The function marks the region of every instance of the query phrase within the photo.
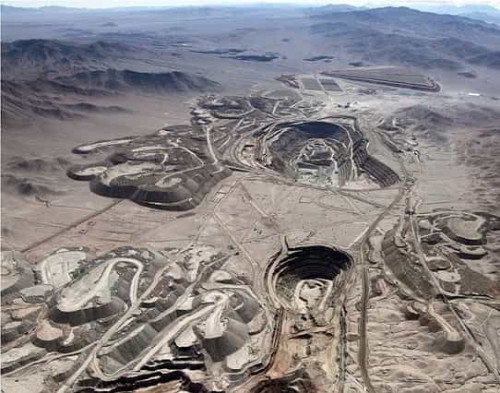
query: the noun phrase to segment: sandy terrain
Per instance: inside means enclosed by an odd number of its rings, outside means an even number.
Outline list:
[[[342,14],[299,9],[252,9],[245,23],[230,7],[169,14],[111,12],[71,13],[57,25],[55,13],[6,16],[4,40],[38,37],[63,40],[29,43],[53,60],[26,61],[36,51],[6,46],[9,85],[1,91],[7,99],[2,139],[2,391],[9,392],[131,391],[200,392],[497,392],[499,384],[499,227],[498,70],[486,60],[500,36],[499,29],[452,17],[459,45],[434,27],[434,16],[396,9]],[[420,34],[409,28],[398,38],[384,35],[402,29],[401,14],[421,22]],[[378,37],[363,57],[358,50],[362,34]],[[415,45],[424,43],[422,57],[427,65],[411,59]],[[466,57],[456,55],[466,39],[462,30],[470,31]],[[109,56],[91,43],[107,39]],[[342,35],[342,46],[332,43],[331,31]],[[398,54],[406,44],[408,57],[390,56],[387,48]],[[122,43],[142,46],[141,53],[121,47]],[[460,77],[457,72],[471,69],[477,78]],[[382,25],[394,15],[388,32],[381,33]],[[28,93],[18,104],[17,88]],[[376,19],[369,27],[360,15]],[[125,63],[135,74],[124,73]]]

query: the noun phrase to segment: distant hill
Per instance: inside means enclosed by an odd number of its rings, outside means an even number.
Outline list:
[[[451,5],[429,6],[422,5],[420,6],[416,5],[415,8],[421,11],[443,14],[456,15],[484,21],[486,22],[500,24],[500,9],[489,5],[473,5],[455,6]]]
[[[39,13],[37,14],[46,13],[69,13],[77,11],[82,12],[92,12],[92,9],[80,8],[73,7],[55,6],[30,7],[21,7],[5,5],[1,4],[1,10],[2,14],[14,14],[18,13],[23,14],[32,14]]]
[[[154,93],[159,94],[171,92],[186,92],[190,91],[205,92],[212,92],[220,90],[220,84],[203,77],[177,71],[165,73],[147,73],[125,70],[108,69],[104,71],[90,71],[80,72],[70,76],[56,78],[55,81],[67,85],[71,85],[86,90],[110,90],[116,92],[121,92],[133,90],[148,93]]]
[[[434,14],[403,7],[388,7],[361,11],[337,13],[328,12],[312,16],[311,33],[322,37],[321,42],[331,46],[331,52],[342,50],[356,56],[361,60],[378,64],[386,63],[424,68],[439,68],[449,70],[458,70],[466,64],[473,64],[498,69],[497,59],[500,40],[500,27],[480,21],[458,16]]]
[[[23,40],[2,44],[2,120],[3,124],[25,123],[37,118],[53,118],[61,120],[80,118],[90,113],[124,113],[125,109],[115,105],[96,105],[91,101],[95,98],[111,97],[123,94],[138,94],[159,95],[195,92],[216,92],[221,90],[221,84],[204,77],[178,71],[157,73],[118,69],[108,66],[115,63],[117,58],[131,56],[133,51],[130,47],[117,43],[97,42],[83,45],[51,40]],[[71,101],[65,101],[70,97]]]
[[[500,9],[486,4],[468,4],[463,6],[447,5],[416,5],[412,8],[414,8],[421,11],[439,13],[443,14],[458,15],[463,15],[464,13],[479,12],[495,14],[500,14]]]
[[[366,27],[388,33],[397,33],[403,35],[412,35],[416,37],[435,38],[445,38],[454,37],[460,39],[469,40],[476,43],[488,43],[497,46],[500,35],[500,28],[486,23],[458,16],[446,15],[418,11],[407,7],[385,7],[361,11],[342,13],[327,13],[315,16],[319,20],[324,20],[340,22],[350,25],[357,28]]]
[[[476,12],[472,12],[474,13],[469,13],[461,14],[461,17],[462,16],[473,19],[480,20],[485,21],[483,22],[493,23],[500,26],[500,12],[498,16],[497,16],[486,13]]]
[[[327,12],[348,12],[369,9],[365,7],[358,7],[347,4],[329,4],[327,5],[310,8],[308,11],[312,14],[324,13]]]
[[[97,42],[89,44],[76,44],[54,40],[30,39],[32,40],[20,40],[9,43],[2,43],[1,49],[2,59],[2,79],[29,79],[42,76],[48,77],[90,69],[107,68],[107,61],[113,61],[118,57],[122,57],[131,53],[134,49],[118,43]]]
[[[123,113],[128,111],[118,106],[103,106],[92,104],[94,98],[108,97],[120,94],[133,93],[157,95],[174,94],[193,92],[216,92],[221,90],[221,84],[203,77],[177,71],[166,73],[145,73],[123,70],[108,69],[104,71],[92,71],[80,72],[70,76],[56,78],[51,80],[45,79],[40,79],[29,81],[10,81],[6,80],[2,82],[2,123],[7,124],[26,123],[37,117],[52,118],[62,120],[70,120],[82,117],[90,113]],[[69,96],[81,100],[77,103],[66,103],[60,98]]]
[[[113,102],[102,107],[91,101],[95,97],[112,97],[125,94],[161,95],[194,92],[199,93],[220,91],[221,85],[200,75],[182,71],[180,69],[211,70],[223,80],[227,76],[226,63],[234,76],[239,71],[234,65],[234,59],[241,59],[241,67],[257,75],[270,75],[273,70],[264,68],[266,64],[243,64],[251,60],[276,59],[275,64],[283,70],[292,65],[294,51],[309,50],[306,59],[331,59],[332,63],[342,61],[346,64],[393,65],[424,70],[439,69],[481,77],[479,66],[500,71],[500,26],[456,15],[445,15],[401,7],[366,9],[343,5],[330,5],[322,7],[253,7],[189,7],[120,11],[114,10],[98,11],[45,8],[29,10],[3,6],[2,11],[13,13],[33,12],[29,18],[6,18],[11,25],[20,26],[23,20],[48,24],[52,34],[68,34],[51,25],[73,11],[72,40],[32,39],[2,43],[2,110],[8,120],[33,115],[64,119],[83,116],[87,113],[120,112]],[[272,39],[267,42],[267,35],[280,31],[275,56],[263,58],[258,52],[236,53],[226,62],[214,48],[245,48],[249,50],[259,41],[272,46]],[[188,21],[197,20],[195,32],[175,28],[161,32],[150,30],[149,21],[155,17],[155,28],[167,22],[178,21],[181,17]],[[288,29],[297,35],[308,36],[307,43],[295,45],[293,35],[287,36]],[[494,14],[495,10],[480,8],[461,10]],[[278,52],[282,49],[290,50],[292,62]],[[208,64],[196,64],[202,54]],[[225,30],[222,22],[226,20],[234,21]],[[221,31],[212,24],[221,22]],[[90,31],[87,20],[95,24]],[[53,16],[45,19],[46,12]],[[262,24],[252,25],[254,20]],[[271,53],[271,47],[264,49]],[[71,96],[71,102],[64,101]]]
[[[480,65],[495,69],[500,70],[500,51],[495,51],[497,52],[493,52],[481,55],[468,59],[469,63],[477,65]]]

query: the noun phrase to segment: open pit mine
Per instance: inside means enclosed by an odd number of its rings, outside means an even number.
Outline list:
[[[499,365],[500,289],[495,251],[500,241],[500,218],[490,213],[427,203],[437,199],[428,193],[427,149],[407,128],[375,111],[332,102],[332,97],[361,89],[355,83],[372,83],[381,95],[391,95],[387,88],[418,89],[430,97],[440,89],[433,80],[388,68],[363,74],[363,70],[328,73],[324,76],[282,76],[279,90],[253,92],[250,96],[204,95],[191,105],[191,124],[166,126],[150,134],[87,143],[74,148],[73,153],[82,159],[66,171],[73,180],[89,182],[91,192],[110,199],[109,206],[69,230],[27,247],[23,252],[2,252],[2,371],[4,392],[15,392],[19,380],[29,381],[46,392],[303,392],[494,392],[500,382]],[[386,123],[394,124],[390,133],[382,130]],[[114,232],[112,240],[101,235]]]

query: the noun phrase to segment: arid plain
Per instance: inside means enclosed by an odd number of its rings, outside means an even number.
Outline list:
[[[477,20],[399,8],[364,10],[342,7],[295,8],[294,7],[220,7],[99,11],[68,9],[26,10],[4,7],[2,18],[2,383],[3,392],[392,392],[499,392],[500,377],[500,246],[499,61],[500,27]]]

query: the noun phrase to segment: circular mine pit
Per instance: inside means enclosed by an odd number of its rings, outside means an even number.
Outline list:
[[[326,309],[342,281],[342,277],[352,264],[352,257],[344,252],[330,247],[320,246],[309,246],[290,249],[285,256],[271,264],[266,273],[269,293],[275,305],[303,313],[313,309]]]
[[[347,131],[339,125],[324,121],[308,121],[310,122],[292,123],[285,123],[278,125],[272,133],[266,136],[268,148],[273,158],[272,163],[273,169],[282,173],[291,175],[297,171],[315,168],[326,167],[333,167],[334,161],[343,164],[346,159],[348,153],[344,146],[349,145],[349,136]]]

